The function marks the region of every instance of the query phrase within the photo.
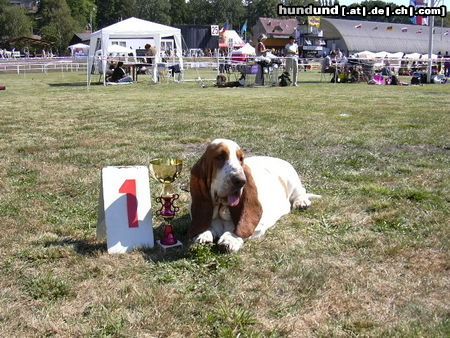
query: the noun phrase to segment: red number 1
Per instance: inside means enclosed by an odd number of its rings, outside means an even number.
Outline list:
[[[136,228],[139,226],[137,210],[136,184],[136,179],[127,179],[119,189],[119,193],[124,193],[127,197],[127,204],[128,224],[129,228]]]

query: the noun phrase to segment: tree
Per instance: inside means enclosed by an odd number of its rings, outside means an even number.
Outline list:
[[[96,9],[95,0],[66,0],[69,7],[71,11],[71,15],[81,28],[87,27],[91,20],[91,16],[95,13]]]
[[[171,5],[169,1],[165,0],[137,0],[137,13],[139,18],[155,22],[162,24],[171,24]]]
[[[182,24],[187,24],[191,23],[188,16],[189,14],[188,10],[188,6],[185,0],[170,0],[170,2],[171,24],[179,25]]]
[[[246,2],[247,6],[247,11],[248,23],[251,28],[257,21],[259,17],[271,17],[273,18],[278,17],[278,4],[281,2],[278,0],[249,0]]]
[[[212,12],[215,22],[210,22],[213,23],[221,24],[228,23],[234,25],[234,29],[235,28],[239,29],[244,22],[246,17],[246,13],[245,8],[241,0],[211,0],[212,8]]]
[[[137,0],[97,0],[97,15],[96,17],[99,28],[102,28],[118,22],[122,20],[133,16],[137,16],[138,11],[137,4]]]
[[[54,47],[58,53],[65,53],[69,42],[73,35],[78,29],[78,25],[72,17],[71,12],[66,0],[42,0],[40,3],[38,13],[41,19],[40,24],[41,33],[44,39],[52,42]]]
[[[435,24],[440,26],[441,24],[441,19],[443,27],[450,27],[450,12],[447,12],[446,16],[443,18],[435,18]]]
[[[213,12],[213,7],[210,1],[206,0],[190,0],[188,4],[188,14],[189,22],[193,24],[216,24]]]
[[[10,5],[8,0],[0,0],[0,40],[6,41],[12,38],[23,36],[31,36],[32,32],[32,22],[30,18],[26,15],[26,11],[19,7]]]

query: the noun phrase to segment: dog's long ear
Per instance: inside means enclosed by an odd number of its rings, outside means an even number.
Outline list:
[[[191,201],[192,199],[191,210],[191,219],[192,217],[191,225],[188,231],[189,239],[207,230],[211,224],[213,212],[213,205],[210,193],[211,175],[210,171],[211,169],[207,162],[207,158],[204,154],[191,170],[190,187]]]
[[[235,225],[235,234],[242,238],[248,238],[253,234],[262,216],[262,207],[257,196],[257,188],[249,167],[244,164],[244,172],[247,180],[239,204],[235,207],[231,207],[229,208],[232,219]]]

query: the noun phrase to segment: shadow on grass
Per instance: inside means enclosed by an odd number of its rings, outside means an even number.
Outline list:
[[[182,216],[174,219],[171,223],[173,226],[176,238],[183,243],[182,248],[178,247],[164,251],[163,252],[155,242],[163,237],[163,228],[161,219],[157,219],[157,226],[154,230],[155,246],[153,249],[141,249],[140,252],[142,252],[144,259],[150,262],[175,261],[189,257],[189,241],[187,235],[187,230],[190,223],[190,216],[186,214]]]
[[[49,83],[49,86],[52,87],[86,87],[87,85],[85,81],[81,82],[77,82],[65,83]],[[97,82],[91,82],[90,86],[103,85],[103,83]]]
[[[93,242],[91,241],[74,239],[68,238],[63,238],[65,239],[49,241],[45,242],[44,246],[73,246],[74,250],[80,255],[85,256],[93,256],[99,253],[105,253],[107,250],[106,243]]]

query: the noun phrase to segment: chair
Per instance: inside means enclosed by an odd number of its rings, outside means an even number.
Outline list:
[[[158,82],[162,82],[163,80],[167,80],[169,76],[169,70],[166,63],[158,63],[156,67],[157,67],[157,78]]]

